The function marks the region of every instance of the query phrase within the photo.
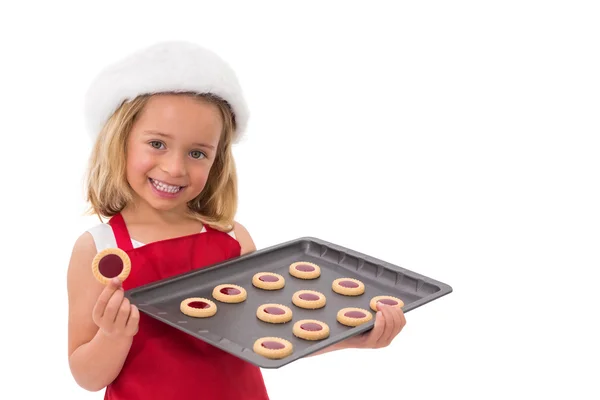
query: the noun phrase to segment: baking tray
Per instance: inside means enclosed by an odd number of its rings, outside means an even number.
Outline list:
[[[278,368],[350,337],[372,329],[375,319],[357,327],[348,327],[337,322],[336,316],[339,309],[347,307],[359,307],[371,311],[369,304],[372,297],[379,295],[391,295],[403,300],[405,313],[450,293],[452,289],[449,285],[347,248],[312,237],[303,237],[203,268],[126,291],[126,297],[144,313],[253,364],[262,368]],[[259,338],[267,336],[280,337],[292,342],[294,350],[290,356],[277,360],[265,358],[252,350],[254,342]],[[298,338],[292,334],[293,323],[301,319],[318,319],[330,326],[330,337],[320,341],[309,341]],[[194,318],[184,315],[180,310],[181,301],[190,297],[204,297],[212,300],[217,304],[218,312],[210,318]],[[256,316],[257,307],[266,303],[277,303],[285,305],[292,309],[294,319],[284,324],[272,324],[261,321]],[[213,300],[212,289],[219,284],[233,284],[245,287],[248,297],[243,303],[229,304]],[[292,303],[292,294],[300,289],[317,290],[326,296],[326,306],[316,310],[301,309]],[[366,285],[364,294],[354,297],[337,294],[331,288],[332,280],[343,277],[360,279]],[[252,286],[252,276],[259,272],[272,272],[280,274],[285,278],[285,288],[269,292]],[[302,280],[289,275],[289,265],[297,261],[306,261],[315,263],[321,267],[321,277],[311,280]]]

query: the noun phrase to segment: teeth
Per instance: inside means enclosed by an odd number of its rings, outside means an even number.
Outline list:
[[[180,186],[174,186],[152,179],[151,180],[151,181],[153,185],[157,190],[168,193],[175,193],[179,191],[182,187]]]

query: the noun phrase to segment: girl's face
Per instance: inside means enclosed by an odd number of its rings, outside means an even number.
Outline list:
[[[127,180],[141,201],[145,202],[155,209],[163,211],[183,211],[187,209],[187,203],[199,195],[204,188],[212,165],[214,161],[222,129],[222,123],[219,111],[216,106],[190,96],[178,95],[156,95],[151,97],[133,127],[127,142]]]

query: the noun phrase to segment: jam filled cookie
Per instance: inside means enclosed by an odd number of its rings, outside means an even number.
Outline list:
[[[293,276],[300,279],[315,279],[319,277],[321,273],[319,266],[313,263],[307,262],[295,262],[290,265],[289,269],[289,273]]]
[[[284,277],[278,274],[267,272],[259,272],[253,276],[252,282],[254,286],[264,290],[277,290],[283,288],[285,285],[285,281]]]
[[[289,322],[292,318],[292,311],[289,307],[279,304],[264,304],[259,306],[256,313],[257,318],[265,322],[272,323],[276,324]]]
[[[371,320],[373,315],[367,310],[361,308],[349,307],[340,310],[337,315],[337,321],[344,325],[353,327],[358,326]]]
[[[229,284],[223,284],[215,287],[212,294],[215,299],[222,302],[227,303],[238,303],[242,302],[247,299],[247,294],[246,290],[242,287],[237,285]]]
[[[118,248],[108,248],[97,253],[92,262],[92,269],[94,277],[103,284],[108,284],[112,278],[117,277],[123,282],[129,275],[131,270],[131,262],[129,256],[122,250]]]
[[[326,303],[326,297],[321,293],[316,291],[308,290],[300,290],[295,292],[292,299],[293,304],[301,308],[310,309],[316,309],[324,307]]]
[[[377,296],[372,298],[370,302],[370,306],[372,310],[377,311],[378,311],[377,307],[377,303],[381,303],[385,305],[393,307],[401,308],[405,305],[401,299],[391,296],[383,295],[381,296]]]
[[[288,341],[284,339],[276,337],[264,337],[256,340],[253,347],[254,352],[267,358],[274,359],[279,359],[284,358],[288,356],[293,353],[293,348],[292,344]]]
[[[298,337],[302,339],[309,340],[321,340],[326,338],[329,336],[330,330],[328,325],[321,321],[315,320],[307,319],[305,320],[301,320],[295,323],[293,327],[293,334]]]
[[[181,312],[191,317],[200,318],[210,317],[216,314],[217,308],[216,304],[210,300],[203,298],[189,298],[181,301],[180,308]]]
[[[364,284],[360,281],[356,279],[350,278],[339,278],[334,280],[332,284],[332,290],[337,293],[342,295],[351,296],[357,296],[363,294],[365,290]]]

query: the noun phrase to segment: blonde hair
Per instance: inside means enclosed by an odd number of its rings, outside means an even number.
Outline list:
[[[87,200],[91,206],[86,214],[107,218],[111,217],[120,212],[133,198],[133,191],[126,178],[126,163],[127,141],[133,126],[151,96],[144,95],[122,104],[108,120],[99,134],[91,154],[86,179]],[[237,176],[232,151],[233,136],[236,128],[235,117],[227,102],[212,94],[174,93],[172,94],[190,95],[217,106],[222,117],[223,129],[213,164],[203,191],[187,204],[191,216],[219,230],[226,231],[233,229],[233,223],[237,208]]]

